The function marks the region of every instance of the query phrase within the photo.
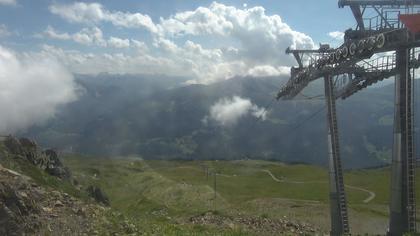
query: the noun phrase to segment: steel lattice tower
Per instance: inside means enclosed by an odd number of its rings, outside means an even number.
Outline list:
[[[343,44],[336,49],[332,49],[327,45],[321,45],[318,50],[311,50],[287,49],[286,53],[293,54],[297,61],[299,68],[292,67],[290,79],[277,95],[277,99],[291,99],[296,96],[312,81],[320,78],[324,78],[326,104],[327,108],[329,168],[331,223],[331,235],[337,235],[350,234],[339,145],[339,140],[335,100],[339,98],[344,99],[369,86],[374,83],[393,76],[395,77],[394,142],[391,169],[391,187],[389,235],[401,235],[408,233],[416,232],[415,181],[415,163],[413,132],[413,79],[409,70],[419,67],[418,52],[413,49],[420,46],[420,13],[420,0],[339,0],[339,7],[350,7],[358,26],[354,29],[346,30]],[[365,18],[367,12],[377,14],[373,17]]]

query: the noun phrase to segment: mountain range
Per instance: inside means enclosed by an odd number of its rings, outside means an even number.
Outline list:
[[[285,83],[287,78],[265,78],[237,77],[208,85],[186,85],[183,78],[163,76],[123,75],[114,75],[102,74],[95,76],[77,76],[78,92],[79,96],[78,100],[61,107],[54,118],[45,123],[31,128],[19,135],[35,138],[42,145],[68,152],[74,152],[98,156],[121,156],[134,155],[149,159],[253,159],[276,160],[291,163],[308,163],[318,165],[327,165],[326,111],[323,96],[323,81],[315,81],[295,99],[290,101],[272,101],[280,86]],[[356,168],[377,166],[389,163],[391,157],[392,141],[394,88],[392,84],[366,89],[345,100],[337,100],[337,107],[341,151],[344,168]],[[220,101],[232,99],[234,96],[249,101],[256,107],[267,109],[266,117],[258,117],[251,114],[243,114],[231,125],[223,125],[215,121],[207,122],[212,107]]]

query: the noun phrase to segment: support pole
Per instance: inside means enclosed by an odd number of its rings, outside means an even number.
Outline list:
[[[325,76],[324,79],[326,103],[327,107],[328,140],[329,160],[329,168],[330,198],[331,230],[330,234],[334,236],[338,236],[349,233],[349,228],[347,208],[346,198],[345,193],[339,148],[339,142],[337,120],[335,99],[332,80],[332,76]]]
[[[408,65],[409,57],[409,49],[400,49],[396,51],[396,64],[397,74],[395,78],[395,99],[394,122],[394,136],[392,164],[391,171],[391,190],[390,213],[390,222],[388,235],[399,236],[408,233],[412,233],[416,231],[415,218],[416,218],[415,205],[415,191],[414,187],[415,173],[415,164],[413,144],[413,128],[412,123],[413,119],[412,114],[412,81]]]

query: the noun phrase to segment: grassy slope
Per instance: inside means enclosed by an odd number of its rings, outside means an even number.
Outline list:
[[[206,162],[184,161],[143,161],[136,159],[120,159],[116,160],[75,157],[69,157],[64,160],[82,184],[94,183],[101,186],[110,197],[112,206],[137,220],[147,233],[157,229],[164,230],[168,229],[183,232],[191,231],[198,232],[221,232],[220,229],[192,226],[186,223],[189,217],[211,210],[216,210],[222,214],[233,216],[238,214],[266,216],[276,218],[287,216],[297,221],[305,221],[315,224],[325,231],[329,228],[327,171],[323,168],[303,165],[285,165],[273,162],[257,161],[210,161]],[[389,193],[389,169],[379,169],[377,170],[358,170],[345,173],[345,180],[346,184],[366,189],[375,192],[376,196],[370,203],[362,203],[370,194],[353,188],[346,188],[350,207],[350,220],[353,227],[352,232],[358,232],[383,233],[387,224],[387,205]],[[211,176],[207,179],[203,165],[216,170],[220,173],[217,177],[217,197],[215,203],[213,187],[215,181]],[[275,182],[264,170],[269,170],[278,178],[286,182]],[[238,233],[234,230],[226,233]]]
[[[83,185],[94,184],[99,186],[107,193],[111,200],[111,207],[121,212],[132,219],[135,219],[138,227],[147,235],[248,235],[240,229],[232,229],[228,230],[209,227],[196,226],[185,224],[187,219],[191,216],[199,214],[208,211],[211,207],[212,202],[208,200],[213,196],[213,192],[211,188],[207,186],[198,186],[194,187],[183,184],[167,178],[161,175],[150,168],[146,162],[141,161],[82,158],[79,157],[75,158],[65,158],[65,164],[71,168],[76,179]]]

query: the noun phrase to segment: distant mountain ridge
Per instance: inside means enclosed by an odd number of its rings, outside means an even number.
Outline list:
[[[303,96],[292,101],[277,101],[272,104],[267,120],[262,121],[252,116],[241,117],[236,125],[227,127],[203,123],[203,119],[209,112],[210,107],[222,98],[237,96],[248,99],[260,107],[266,106],[275,95],[280,85],[285,82],[285,78],[264,78],[238,77],[209,85],[188,85],[178,86],[183,79],[137,76],[120,76],[103,75],[95,77],[79,76],[77,80],[83,91],[78,100],[62,108],[56,117],[44,125],[31,128],[24,135],[36,138],[42,144],[62,150],[105,156],[136,155],[151,159],[242,159],[246,158],[278,160],[286,162],[301,162],[322,165],[327,164],[326,127],[325,110],[310,120],[302,123],[315,112],[324,107],[324,100],[317,99],[305,100]],[[354,168],[381,165],[389,161],[392,143],[393,99],[393,85],[382,87],[367,89],[346,100],[337,102],[342,154],[345,168]],[[323,94],[323,84],[316,82],[302,93],[309,96]]]

